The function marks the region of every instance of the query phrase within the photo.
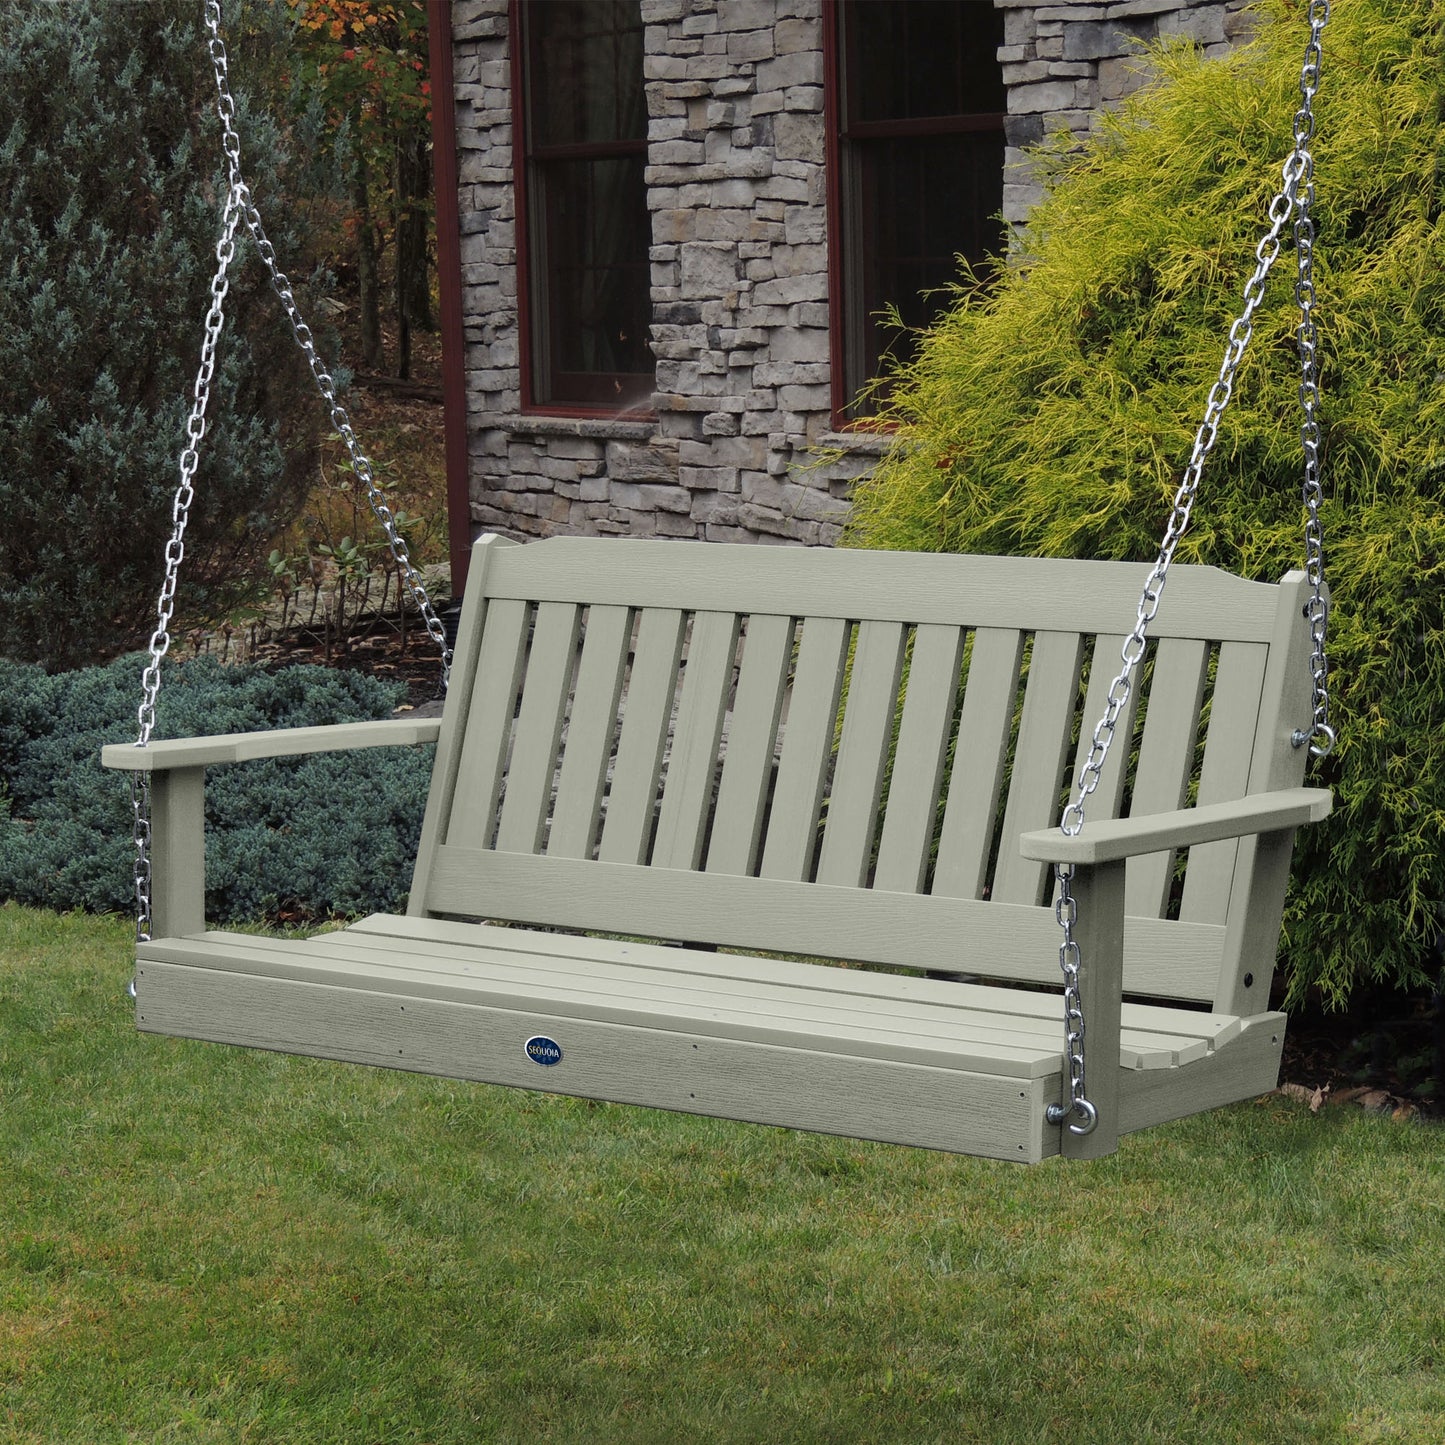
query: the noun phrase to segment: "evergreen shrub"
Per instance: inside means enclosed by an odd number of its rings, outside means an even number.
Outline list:
[[[207,309],[225,181],[211,69],[194,0],[156,0],[143,7],[82,0],[59,5],[0,0],[0,429],[0,654],[61,669],[108,656],[148,636]],[[298,407],[310,380],[252,248],[243,239],[230,272],[227,314],[188,537],[180,606],[224,605],[232,577],[254,564],[257,547],[303,500],[322,418],[319,406]],[[273,199],[317,182],[309,159],[289,170],[288,151],[304,148],[315,117],[309,111],[283,131],[246,99],[247,48],[273,68],[285,53],[285,14],[274,7],[250,7],[248,31],[232,46],[244,159],[279,252],[294,259],[301,247],[303,209]],[[228,0],[227,16],[237,22],[240,7]]]
[[[1291,138],[1305,30],[1303,4],[1269,4],[1253,41],[1225,58],[1207,61],[1186,46],[1152,54],[1160,79],[1103,122],[1087,146],[1045,150],[1051,188],[991,289],[965,276],[954,306],[929,330],[880,409],[898,440],[857,494],[849,539],[858,546],[1151,561],[1242,294]],[[1445,147],[1445,5],[1407,0],[1337,0],[1324,39],[1324,72],[1316,107],[1316,284],[1321,345],[1333,709],[1340,744],[1317,776],[1337,793],[1333,819],[1300,835],[1282,959],[1291,1005],[1312,993],[1340,1005],[1358,984],[1416,985],[1425,979],[1445,893],[1445,274],[1441,159]],[[1303,562],[1294,256],[1286,242],[1178,557],[1270,581]]]
[[[216,922],[254,920],[287,911],[313,918],[401,909],[409,889],[434,749],[424,747],[250,762],[207,770],[207,917]],[[104,743],[134,741],[142,657],[127,656],[106,666],[48,675],[39,665],[0,662],[0,796],[8,797],[8,813],[0,807],[0,897],[60,909],[127,911],[133,906],[131,820],[128,777],[100,768],[99,751]],[[253,666],[223,666],[205,657],[165,666],[155,734],[157,738],[328,724],[390,716],[405,689],[360,674],[306,665],[273,671]]]

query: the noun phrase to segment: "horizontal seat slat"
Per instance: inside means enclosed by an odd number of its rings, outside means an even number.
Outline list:
[[[528,955],[480,950],[474,966],[477,978],[518,988],[594,995],[602,1006],[626,1004],[642,1013],[674,1016],[705,1012],[719,1019],[775,1021],[795,1016],[823,1026],[931,1040],[946,1051],[966,1041],[971,1045],[1039,1050],[1046,1057],[1057,1058],[1061,1033],[1061,1004],[1050,1017],[1012,1011],[1008,1003],[1019,995],[1010,989],[977,990],[991,995],[986,1007],[970,1009],[949,999],[933,1006],[905,999],[831,992],[821,983],[804,989],[781,987],[774,983],[699,976],[679,970],[635,969],[587,960],[571,949],[559,950],[572,939],[561,939],[555,955]],[[395,941],[373,938],[369,951],[359,936],[339,936],[338,955],[379,966],[409,965],[419,980],[431,969],[465,965],[465,957],[448,945],[407,941],[408,956],[398,956]],[[1129,1035],[1130,1067],[1169,1067],[1209,1051],[1203,1038],[1175,1038],[1139,1029]]]
[[[880,989],[866,995],[829,987],[848,972],[840,968],[803,965],[816,975],[802,986],[783,987],[773,980],[663,966],[648,968],[605,963],[586,958],[586,940],[566,937],[567,951],[552,954],[483,949],[486,976],[518,985],[576,988],[578,981],[595,986],[602,1001],[626,999],[644,1008],[727,1008],[740,1017],[754,1013],[774,1018],[800,1013],[819,1023],[840,1023],[935,1038],[946,1048],[959,1039],[1038,1048],[1051,1058],[1059,1051],[1063,1003],[1056,996],[1047,1010],[1016,1006],[1035,997],[1010,988],[942,984],[944,992],[968,988],[971,1002],[948,997],[926,1002],[897,997]],[[1122,1066],[1129,1069],[1175,1067],[1206,1055],[1226,1031],[1213,1025],[1231,1022],[1217,1016],[1186,1012],[1176,1027],[1156,1030],[1126,1017],[1121,1050]],[[417,960],[417,969],[444,962],[458,953],[456,946],[406,938],[407,955],[397,955],[396,940],[371,936],[372,949],[366,947],[367,934],[330,935],[350,957],[388,964]],[[676,959],[689,957],[685,950],[666,950]],[[877,975],[892,982],[898,976]]]
[[[811,972],[827,974],[827,981],[811,980],[805,988],[783,988],[768,979],[740,980],[737,975],[702,975],[676,968],[628,969],[585,959],[585,940],[566,937],[553,946],[569,945],[565,953],[524,955],[506,952],[491,954],[481,966],[487,977],[522,987],[557,988],[579,997],[579,981],[595,987],[601,1006],[626,1000],[647,1012],[710,1009],[721,1019],[725,1008],[733,1018],[803,1016],[818,1024],[851,1026],[882,1034],[901,1031],[916,1039],[933,1039],[945,1050],[968,1044],[1038,1049],[1046,1059],[1057,1060],[1062,1030],[1062,1001],[1056,997],[1048,1011],[1015,1008],[1018,1001],[1034,997],[1009,988],[942,984],[946,991],[968,986],[973,1002],[944,998],[931,1005],[878,992],[863,995],[828,988],[845,970],[811,965]],[[1127,1069],[1173,1068],[1207,1055],[1223,1031],[1211,1025],[1230,1021],[1187,1012],[1175,1030],[1156,1031],[1126,1019],[1121,1040],[1121,1066]],[[396,940],[375,940],[374,952],[367,951],[360,935],[345,935],[342,945],[349,957],[391,962],[397,959]],[[445,960],[454,946],[406,941],[419,970]],[[687,956],[682,950],[668,950],[675,958]]]
[[[445,979],[457,976],[523,988],[583,992],[656,1013],[691,1010],[765,1019],[800,1017],[860,1030],[907,1031],[944,1041],[959,1036],[1057,1048],[1057,1029],[1037,1016],[1011,1014],[1005,1006],[1009,990],[995,990],[1006,997],[987,1011],[830,992],[822,986],[802,990],[768,982],[743,985],[725,977],[703,977],[679,970],[645,969],[587,959],[565,946],[573,940],[565,936],[557,939],[557,952],[549,955],[526,955],[486,946],[468,950],[424,941],[394,941],[347,933],[316,949],[284,941],[288,952],[272,956],[301,959],[329,955],[416,980],[422,986],[428,978]]]
[[[1124,1069],[1137,1069],[1173,1068],[1204,1057],[1212,1050],[1203,1039],[1184,1040],[1143,1030],[1133,1030],[1121,1022],[1121,1059]]]
[[[495,979],[479,966],[424,969],[370,963],[329,949],[309,952],[291,940],[264,941],[245,935],[230,943],[199,937],[145,945],[137,952],[142,971],[147,962],[187,966],[223,974],[237,973],[289,983],[325,985],[428,1001],[625,1024],[652,1031],[703,1036],[1024,1079],[1041,1078],[1058,1071],[1058,1042],[1040,1035],[1036,1044],[971,1038],[958,1029],[930,1034],[842,1020],[819,1022],[802,1011],[781,1017],[718,1007],[671,1007],[661,990],[653,998],[620,998],[575,980]]]
[[[631,961],[637,966],[723,977],[744,983],[782,981],[797,989],[823,987],[832,992],[848,992],[869,1000],[914,999],[983,1011],[1002,995],[1010,1012],[1054,1022],[1060,1018],[1060,993],[1001,989],[974,983],[932,979],[913,974],[882,973],[870,968],[830,968],[825,975],[815,966],[793,960],[734,953],[714,953],[600,937],[565,935],[568,956]],[[558,949],[555,935],[478,923],[377,913],[357,921],[346,930],[347,934],[374,933],[398,939],[424,938],[464,945],[503,935],[507,947],[520,953],[545,955]],[[1238,1017],[1195,1009],[1127,1001],[1123,1006],[1126,1025],[1158,1034],[1204,1039],[1213,1047],[1221,1047],[1237,1035],[1241,1025]],[[318,935],[318,940],[342,935]]]

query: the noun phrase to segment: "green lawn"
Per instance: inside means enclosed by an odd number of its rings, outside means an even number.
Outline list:
[[[120,921],[0,908],[0,1441],[118,1442],[829,1442],[1444,1441],[1445,1427],[1445,1131],[1269,1099],[1128,1139],[1117,1156],[1096,1165],[1021,1167],[137,1036],[127,1019],[128,927]]]

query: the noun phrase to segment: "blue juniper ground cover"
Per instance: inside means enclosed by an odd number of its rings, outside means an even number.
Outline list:
[[[312,918],[403,907],[415,856],[433,749],[427,747],[255,762],[211,771],[207,794],[207,915],[217,923],[289,914]],[[99,667],[52,675],[37,666],[0,661],[0,897],[55,908],[125,911],[131,907],[131,824],[126,781],[99,767],[101,745],[134,739],[141,664],[133,655]],[[335,669],[299,665],[271,671],[250,664],[223,666],[208,657],[166,665],[158,713],[157,738],[346,722],[390,716],[405,691],[402,686]]]

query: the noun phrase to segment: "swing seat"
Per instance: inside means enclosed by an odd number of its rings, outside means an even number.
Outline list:
[[[1173,568],[1144,667],[1079,836],[1056,829],[1079,744],[1101,712],[1148,568],[1129,564],[578,538],[515,545],[494,536],[476,545],[444,717],[107,747],[106,765],[152,774],[155,940],[137,946],[137,1021],[147,1031],[1022,1161],[1107,1154],[1125,1132],[1268,1091],[1277,1080],[1285,1018],[1267,1006],[1295,828],[1329,814],[1330,793],[1301,787],[1306,757],[1290,735],[1310,723],[1306,581],[1298,572],[1271,586],[1205,568]],[[407,916],[377,915],[303,942],[205,930],[204,773],[207,766],[335,749],[432,742],[437,752]],[[1094,1133],[1080,1136],[1045,1119],[1064,1077],[1058,928],[1051,897],[1054,862],[1073,864]]]

